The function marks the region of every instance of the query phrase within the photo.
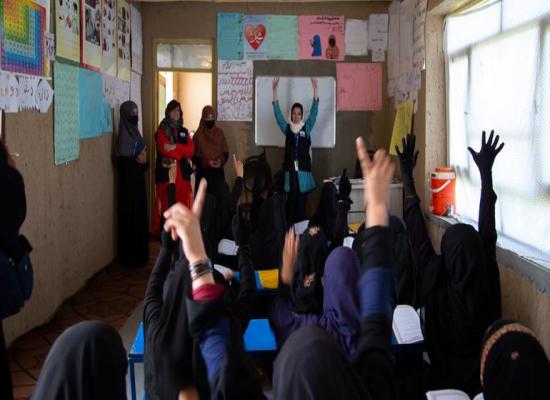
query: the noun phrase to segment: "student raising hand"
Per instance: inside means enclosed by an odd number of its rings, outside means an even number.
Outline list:
[[[493,138],[495,132],[491,130],[489,138],[487,142],[486,137],[486,132],[482,131],[482,137],[481,148],[479,152],[474,151],[471,147],[467,147],[472,156],[474,161],[478,167],[481,177],[482,185],[491,183],[491,173],[493,164],[496,157],[505,145],[502,142],[498,147],[499,135]]]
[[[205,179],[201,180],[198,192],[191,209],[188,208],[182,204],[178,203],[168,209],[164,214],[166,221],[164,227],[165,231],[171,231],[174,241],[179,237],[182,241],[183,249],[186,256],[189,262],[193,284],[193,288],[198,287],[206,283],[214,283],[213,277],[211,271],[201,276],[194,276],[193,269],[195,265],[208,263],[208,260],[202,238],[200,223],[200,219],[203,205],[206,194],[207,183]]]
[[[291,285],[294,273],[294,269],[297,261],[299,245],[299,236],[295,233],[293,227],[286,233],[282,259],[281,280],[285,285]]]
[[[393,178],[394,170],[394,166],[388,154],[383,150],[378,150],[375,154],[372,161],[369,159],[363,139],[359,137],[356,141],[357,155],[361,166],[363,178],[365,182],[364,187],[364,197],[367,205],[366,214],[366,227],[379,225],[384,226],[388,224],[388,214],[386,205],[389,199],[389,186]]]

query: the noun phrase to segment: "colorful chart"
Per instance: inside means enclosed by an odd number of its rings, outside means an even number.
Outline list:
[[[4,0],[0,2],[0,18],[2,22],[3,30],[1,49],[1,67],[3,70],[35,75],[44,76],[46,72],[45,54],[44,47],[44,33],[46,29],[46,9],[29,0]]]

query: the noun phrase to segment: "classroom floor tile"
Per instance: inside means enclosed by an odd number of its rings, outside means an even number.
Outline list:
[[[108,266],[88,280],[83,288],[59,307],[54,316],[49,322],[33,330],[16,340],[9,350],[10,364],[14,389],[14,398],[18,400],[27,399],[31,394],[46,357],[54,341],[65,329],[79,322],[86,320],[101,320],[120,330],[127,325],[127,320],[136,313],[136,309],[143,300],[146,283],[159,250],[159,242],[150,242],[150,258],[149,263],[146,267],[139,269],[128,269],[115,264]]]

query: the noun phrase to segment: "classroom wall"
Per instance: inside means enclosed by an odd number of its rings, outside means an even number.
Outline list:
[[[16,164],[25,181],[27,204],[27,217],[21,231],[28,238],[34,249],[31,254],[34,271],[34,288],[31,299],[20,313],[3,321],[7,343],[12,342],[14,338],[47,321],[62,302],[80,289],[88,278],[111,262],[115,256],[116,239],[115,234],[116,215],[115,210],[114,170],[111,159],[113,134],[108,134],[98,138],[80,141],[80,159],[66,165],[54,166],[53,123],[53,104],[48,113],[43,114],[33,111],[6,114],[5,129],[7,144],[11,152],[19,153]]]
[[[221,12],[239,12],[247,14],[277,14],[300,15],[310,14],[341,15],[351,18],[367,19],[371,13],[386,13],[390,2],[371,2],[363,3],[343,1],[328,3],[245,3],[218,3],[186,2],[142,3],[144,53],[144,72],[142,80],[144,125],[148,139],[155,128],[151,118],[153,114],[153,78],[152,74],[154,55],[153,42],[154,38],[203,39],[216,39],[216,13]],[[383,83],[383,112],[337,112],[337,136],[335,149],[313,149],[313,171],[318,185],[325,177],[339,174],[345,166],[351,173],[355,167],[355,150],[354,139],[359,135],[365,135],[371,148],[388,147],[393,121],[393,99],[386,97],[386,84]],[[317,75],[335,75],[336,63],[330,62],[317,62],[309,65],[307,61],[263,61],[254,63],[254,75],[302,75],[307,74],[311,65]],[[224,129],[230,149],[241,158],[261,153],[262,149],[254,145],[254,122],[220,122],[219,126]],[[275,148],[267,148],[267,158],[275,172],[280,167],[283,155],[283,149]],[[347,57],[345,61],[366,62],[371,58],[361,57]],[[229,162],[226,168],[228,178],[233,176],[232,167]],[[386,67],[384,63],[383,68],[383,82],[386,81]]]

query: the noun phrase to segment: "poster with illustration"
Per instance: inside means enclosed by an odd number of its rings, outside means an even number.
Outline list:
[[[80,4],[79,0],[55,0],[56,50],[56,56],[76,62],[80,62]]]
[[[263,60],[267,59],[267,39],[268,34],[267,30],[268,22],[268,17],[264,15],[245,15],[243,23],[243,51],[244,59],[257,60]]]
[[[117,74],[118,78],[129,82],[131,78],[131,59],[130,36],[130,10],[126,0],[117,0],[118,14],[118,23],[117,27],[118,45],[118,63]]]
[[[81,0],[81,63],[84,67],[95,70],[101,70],[102,64],[101,35],[102,22],[101,13],[101,0]]]
[[[116,22],[117,15],[116,4],[116,0],[103,0],[102,9],[102,50],[103,54],[102,59],[102,72],[103,72],[116,77],[117,73],[117,63],[116,65],[117,49]]]
[[[299,16],[299,51],[300,59],[339,60],[344,60],[345,50],[345,20],[343,16]]]

